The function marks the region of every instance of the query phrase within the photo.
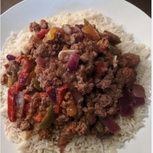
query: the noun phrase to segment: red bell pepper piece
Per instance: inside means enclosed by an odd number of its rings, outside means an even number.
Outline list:
[[[60,106],[61,102],[65,99],[64,98],[66,91],[67,87],[68,89],[67,83],[66,85],[62,85],[64,86],[58,88],[58,101],[56,109],[55,107],[55,111],[58,115],[60,112]]]
[[[15,108],[16,96],[19,90],[23,88],[21,87],[23,87],[26,80],[28,76],[28,73],[22,73],[19,75],[18,82],[14,83],[15,84],[11,86],[8,91],[8,116],[11,122],[15,122],[16,120]]]
[[[67,84],[63,85],[63,86],[58,88],[58,102],[62,102],[64,98],[66,91],[66,90],[68,87],[68,85]]]
[[[22,69],[22,73],[28,73],[32,71],[33,67],[32,63],[31,62],[28,58],[23,58],[21,61]]]
[[[39,122],[41,122],[43,119],[45,117],[40,114],[38,114],[32,117],[34,120],[34,121]]]
[[[74,132],[75,128],[75,123],[73,121],[71,130]]]
[[[17,57],[16,56],[15,61],[20,62],[21,62],[21,61],[23,58],[23,56],[21,55]]]
[[[46,92],[41,92],[39,93],[41,97],[45,97],[46,99],[47,95]]]
[[[26,81],[26,79],[27,79],[29,74],[27,73],[21,73],[18,78],[19,89],[22,89]]]
[[[7,100],[8,104],[8,115],[9,119],[11,122],[15,122],[16,120],[15,107],[16,97],[18,90],[18,84],[16,83],[10,87],[8,91],[8,102]]]
[[[45,35],[46,34],[48,33],[49,29],[46,29],[42,30],[38,33],[36,34],[39,39],[42,39]]]

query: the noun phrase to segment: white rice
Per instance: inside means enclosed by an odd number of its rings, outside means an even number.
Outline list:
[[[150,48],[146,48],[145,44],[135,44],[132,34],[128,34],[123,30],[122,26],[112,23],[110,18],[104,16],[100,13],[89,10],[85,10],[87,11],[82,11],[70,14],[66,12],[54,17],[46,17],[45,19],[49,24],[50,28],[54,26],[60,27],[64,24],[68,24],[72,25],[79,24],[83,23],[83,19],[86,18],[91,24],[95,24],[97,28],[100,32],[107,30],[119,36],[122,42],[117,47],[123,51],[123,53],[130,52],[134,53],[140,56],[141,61],[138,67],[136,68],[137,72],[137,83],[141,84],[144,88],[146,93],[146,104],[136,109],[134,116],[132,119],[120,117],[120,115],[115,121],[120,125],[121,129],[115,136],[110,139],[102,141],[95,136],[83,136],[78,138],[76,137],[66,146],[65,151],[66,153],[70,152],[71,153],[117,153],[116,149],[124,146],[124,141],[130,141],[134,136],[140,128],[144,126],[144,118],[148,116],[148,108],[150,101],[149,97],[151,96],[151,62],[147,58],[150,52]],[[1,103],[2,101],[1,110],[1,115],[5,117],[4,121],[5,127],[5,132],[9,141],[15,143],[15,146],[20,153],[60,153],[59,148],[56,146],[58,137],[58,130],[54,130],[52,140],[50,141],[44,140],[40,140],[38,135],[34,135],[28,140],[24,140],[23,133],[20,129],[16,128],[17,123],[11,123],[7,116],[7,92],[8,88],[5,86],[1,86]],[[7,39],[6,43],[3,47],[1,54],[1,64],[3,65],[8,62],[5,57],[9,53],[15,55],[19,55],[24,46],[28,43],[28,40],[32,34],[28,29],[21,30],[19,33],[11,33],[11,37]],[[2,66],[2,75],[5,70]]]

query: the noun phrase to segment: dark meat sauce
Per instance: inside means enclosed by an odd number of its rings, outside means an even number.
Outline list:
[[[24,131],[33,130],[37,131],[41,139],[51,139],[53,129],[58,126],[59,132],[59,136],[58,146],[63,149],[71,139],[76,135],[96,135],[102,139],[108,136],[108,137],[112,136],[114,132],[102,121],[108,117],[115,118],[119,113],[119,100],[123,94],[123,87],[131,91],[133,85],[136,80],[136,76],[135,67],[140,63],[140,56],[130,53],[122,54],[121,50],[118,49],[116,45],[121,42],[119,37],[108,31],[101,33],[97,30],[95,26],[91,25],[87,22],[83,25],[76,25],[73,27],[69,25],[63,25],[62,28],[54,27],[52,29],[48,29],[48,24],[45,20],[41,20],[40,23],[32,22],[29,27],[31,32],[34,31],[35,33],[29,40],[29,42],[22,51],[20,56],[8,58],[9,63],[5,65],[6,71],[1,80],[1,84],[8,84],[9,88],[8,95],[8,110],[12,114],[8,114],[10,121],[14,122],[19,119],[19,128]],[[74,60],[79,57],[78,63]],[[119,127],[115,132],[119,130]]]

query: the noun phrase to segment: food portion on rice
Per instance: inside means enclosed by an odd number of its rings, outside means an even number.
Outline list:
[[[114,120],[119,116],[133,118],[135,108],[145,103],[145,93],[144,88],[140,85],[135,83],[137,74],[135,69],[138,65],[140,61],[139,55],[128,53],[123,54],[121,50],[116,45],[122,42],[118,36],[106,30],[103,32],[99,32],[95,25],[90,23],[84,18],[84,24],[76,23],[74,27],[68,24],[63,24],[61,28],[57,27],[48,28],[48,22],[43,19],[38,23],[34,22],[30,24],[29,28],[33,33],[28,42],[21,52],[20,56],[15,56],[11,53],[7,55],[8,62],[5,66],[6,70],[1,79],[1,84],[9,86],[8,93],[8,97],[7,101],[8,107],[8,117],[11,122],[17,122],[17,128],[23,131],[27,131],[29,139],[33,132],[38,133],[40,139],[52,140],[52,131],[58,128],[59,132],[58,146],[62,151],[74,136],[83,136],[94,135],[103,140],[111,137],[120,130],[122,129]]]
[[[125,33],[121,26],[112,23],[110,19],[97,12],[89,10],[75,13],[63,13],[54,17],[48,17],[38,22],[30,23],[29,29],[24,29],[17,34],[13,34],[7,41],[2,53],[3,74],[1,78],[2,89],[1,92],[2,103],[1,114],[5,117],[4,121],[6,134],[8,139],[16,144],[17,149],[24,153],[63,152],[74,152],[78,153],[95,152],[109,153],[116,150],[116,148],[121,148],[126,140],[130,141],[139,128],[143,126],[143,119],[148,115],[148,110],[150,91],[150,61],[146,58],[150,51],[142,44],[135,44],[132,35]]]

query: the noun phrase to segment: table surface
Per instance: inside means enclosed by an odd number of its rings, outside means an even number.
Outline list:
[[[126,0],[139,8],[149,16],[151,17],[151,0]],[[23,0],[1,0],[1,13],[5,12],[5,11],[14,5],[22,1]]]

